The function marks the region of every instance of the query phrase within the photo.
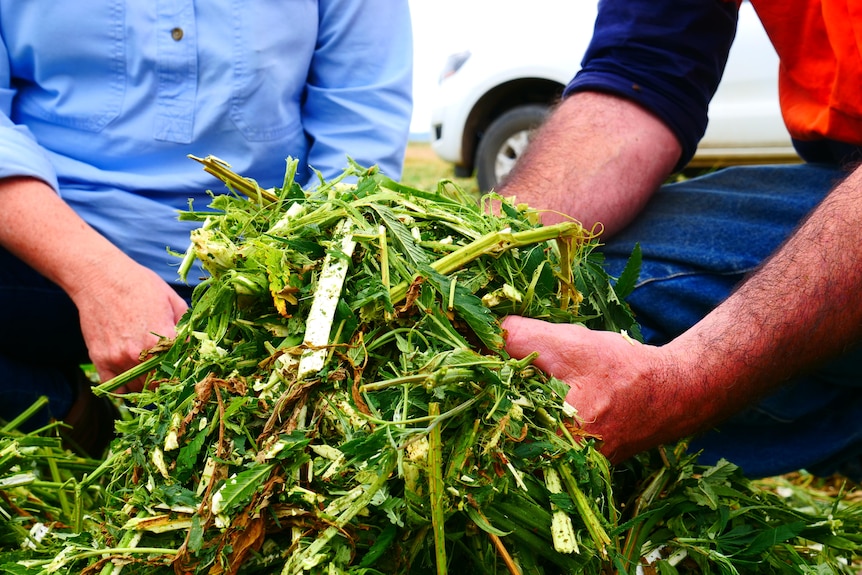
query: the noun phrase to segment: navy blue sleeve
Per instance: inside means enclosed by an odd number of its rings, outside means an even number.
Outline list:
[[[683,150],[678,169],[688,163],[706,129],[708,104],[714,94],[726,63],[731,43],[735,35],[738,11],[736,2],[721,0],[600,0],[593,38],[582,63],[582,68],[566,88],[565,95],[584,90],[607,92],[631,99],[657,115],[677,135]]]

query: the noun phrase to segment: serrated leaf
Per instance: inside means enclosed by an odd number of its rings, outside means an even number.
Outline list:
[[[390,524],[380,533],[374,543],[365,554],[359,563],[359,567],[364,568],[369,567],[375,563],[389,548],[394,540],[397,533],[396,525]]]
[[[749,555],[757,555],[768,549],[799,535],[805,528],[804,522],[795,522],[777,526],[773,528],[761,529],[758,533],[745,548],[745,553]]]
[[[504,342],[502,336],[502,331],[495,315],[483,305],[481,299],[467,290],[463,285],[458,284],[457,279],[448,278],[428,268],[424,268],[423,273],[448,304],[452,306],[458,317],[464,321],[478,338],[487,348],[497,350],[502,349]]]
[[[397,217],[389,208],[379,204],[374,204],[370,207],[379,215],[387,229],[395,245],[400,249],[401,253],[411,265],[415,268],[429,263],[430,259],[423,249],[418,245],[411,232]]]
[[[192,440],[181,448],[177,457],[177,465],[175,473],[178,481],[185,481],[189,476],[191,471],[197,463],[199,454],[206,440],[208,433],[208,429],[203,429],[197,433]]]
[[[577,512],[577,508],[571,498],[567,493],[550,493],[548,496],[551,503],[561,510],[569,514],[573,514]]]
[[[642,262],[642,253],[639,243],[636,243],[632,253],[614,286],[616,294],[620,299],[625,299],[631,294],[635,287],[639,276]]]
[[[252,497],[266,480],[275,465],[267,464],[265,465],[257,465],[232,477],[228,478],[213,498],[212,507],[213,512],[217,514],[230,513],[248,503]]]

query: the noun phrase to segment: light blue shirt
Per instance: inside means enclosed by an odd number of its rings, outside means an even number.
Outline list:
[[[186,155],[214,155],[230,163],[235,171],[269,187],[283,184],[286,157],[291,156],[329,178],[342,172],[349,156],[364,166],[378,165],[389,177],[400,178],[412,110],[412,34],[407,0],[77,0],[0,0],[0,177],[27,175],[49,182],[84,219],[136,260],[161,274],[168,281],[176,284],[178,259],[167,251],[185,251],[194,223],[178,222],[177,211],[187,209],[191,197],[197,210],[209,204],[206,190],[222,193],[226,188]],[[308,171],[298,178],[305,184]]]

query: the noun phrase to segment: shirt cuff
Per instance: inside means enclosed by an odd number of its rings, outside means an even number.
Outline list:
[[[600,1],[594,33],[583,59],[583,66],[566,88],[564,95],[586,90],[610,93],[632,100],[653,113],[674,132],[682,148],[682,155],[676,169],[684,167],[694,154],[706,129],[708,106],[721,78],[735,32],[738,9],[735,2],[712,0],[631,0],[616,2]]]
[[[15,125],[0,128],[0,178],[19,177],[33,177],[43,181],[58,192],[59,188],[56,172],[44,149],[37,144],[27,128]]]

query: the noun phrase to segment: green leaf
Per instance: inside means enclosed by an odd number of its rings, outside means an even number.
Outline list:
[[[359,564],[360,568],[367,568],[374,564],[389,548],[394,540],[397,533],[396,525],[390,523],[378,536],[374,543],[368,550],[362,558]]]
[[[502,331],[495,315],[483,305],[481,299],[467,290],[464,286],[458,283],[456,278],[448,278],[425,266],[422,272],[437,291],[444,299],[444,306],[451,305],[458,317],[464,321],[478,338],[487,348],[497,350],[503,347]]]
[[[204,428],[196,434],[192,440],[181,448],[177,457],[176,477],[178,481],[183,482],[187,480],[198,461],[199,454],[209,433],[209,428]]]
[[[564,493],[552,493],[548,495],[549,500],[559,509],[569,514],[573,514],[577,512],[577,508],[569,495],[563,492]]]
[[[631,294],[635,287],[639,276],[642,262],[642,253],[639,243],[635,245],[632,253],[614,286],[615,292],[620,299],[625,299]]]
[[[203,524],[202,526],[200,515],[196,514],[192,516],[192,525],[189,531],[188,540],[188,549],[193,553],[197,553],[203,546],[204,533]]]
[[[471,506],[467,506],[465,509],[471,520],[481,529],[486,532],[496,536],[503,537],[513,532],[511,531],[504,531],[496,528],[484,517],[475,509]]]
[[[361,435],[352,440],[346,441],[339,447],[349,461],[366,461],[377,455],[388,444],[388,438],[385,430],[381,430],[365,435]]]
[[[398,218],[391,209],[379,204],[373,204],[371,207],[377,212],[388,230],[395,245],[400,249],[401,253],[414,268],[430,263],[430,258],[420,246],[418,246],[411,232]]]
[[[213,511],[219,514],[228,514],[248,503],[257,491],[268,478],[275,465],[269,464],[264,465],[255,465],[251,468],[238,474],[234,477],[228,478],[213,498]]]
[[[762,529],[745,548],[746,555],[758,555],[768,549],[799,535],[805,529],[805,523],[800,521],[781,525],[772,528]]]
[[[30,566],[30,567],[16,563],[8,563],[0,565],[0,572],[9,574],[10,575],[35,575],[43,573],[41,566]]]

